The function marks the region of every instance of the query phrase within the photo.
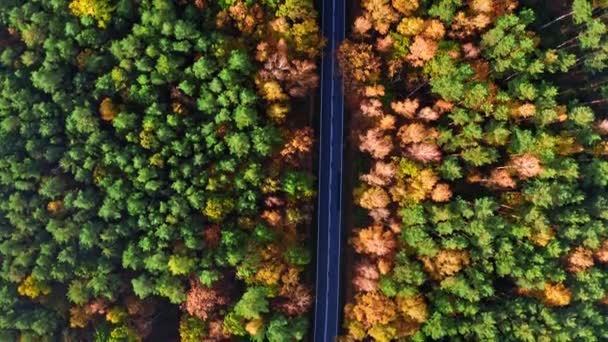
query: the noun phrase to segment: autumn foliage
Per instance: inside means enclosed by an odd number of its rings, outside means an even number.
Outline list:
[[[305,274],[311,265],[312,228],[316,191],[315,166],[314,96],[319,84],[319,57],[324,41],[320,34],[319,15],[312,0],[19,0],[0,1],[0,140],[5,142],[0,150],[0,301],[0,341],[225,341],[229,340],[306,341],[314,292]]]
[[[608,55],[603,48],[608,41],[605,3],[583,0],[535,4],[513,0],[428,1],[408,0],[362,0],[353,20],[350,36],[341,44],[337,54],[345,84],[352,124],[351,145],[356,151],[355,184],[351,197],[356,208],[348,241],[358,260],[350,266],[352,295],[344,308],[343,341],[454,341],[600,340],[606,333],[605,305],[608,292],[607,220],[608,124],[606,113]]]

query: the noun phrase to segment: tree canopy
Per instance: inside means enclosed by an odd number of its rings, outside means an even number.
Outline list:
[[[294,130],[309,129],[309,113],[299,110],[318,85],[315,62],[322,42],[311,0],[262,1],[85,0],[7,1],[0,6],[0,139],[5,142],[0,148],[0,277],[0,334],[3,340],[60,340],[139,341],[163,329],[178,331],[185,342],[245,335],[255,340],[285,341],[285,335],[302,341],[311,304],[311,291],[302,274],[309,262],[308,242],[315,191],[310,148],[296,149],[286,157],[280,153],[293,144]],[[180,326],[163,327],[159,320],[172,309],[182,309]],[[268,85],[283,96],[276,98],[267,96]]]
[[[340,46],[338,57],[348,90],[356,133],[353,144],[361,152],[353,198],[358,210],[349,242],[357,255],[350,284],[354,293],[344,308],[344,341],[441,340],[534,341],[602,340],[606,337],[608,276],[604,254],[608,243],[607,221],[603,211],[606,192],[606,98],[605,74],[606,4],[601,1],[574,0],[571,11],[541,22],[536,18],[547,14],[514,1],[460,1],[362,0],[362,12],[355,18],[350,37]]]

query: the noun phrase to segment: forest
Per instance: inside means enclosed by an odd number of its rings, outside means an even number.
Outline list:
[[[310,271],[312,222],[315,194],[313,113],[310,109],[319,81],[317,63],[323,43],[318,26],[318,14],[311,0],[135,0],[2,0],[0,8],[0,149],[0,341],[221,341],[226,340],[293,341],[306,339],[313,296]]]
[[[497,341],[608,341],[608,0],[323,0],[346,4],[347,35],[335,52],[325,44],[337,39],[323,34],[340,13],[326,13],[321,0],[0,0],[0,342],[127,342],[312,341],[313,322],[322,321],[315,310],[315,280],[326,275],[315,271],[317,240],[328,228],[317,223],[318,198],[331,190],[320,188],[323,142],[319,132],[330,115],[320,103],[328,99],[325,80],[342,79],[345,122],[345,141],[334,140],[345,156],[340,171],[344,210],[334,209],[343,224],[342,274],[339,341]],[[327,74],[325,61],[337,62],[340,73]]]
[[[542,1],[486,0],[364,0],[355,2],[350,32],[338,51],[351,119],[350,139],[354,150],[352,199],[356,208],[348,238],[353,260],[348,277],[342,341],[603,341],[608,339],[608,115],[608,69],[607,0]]]

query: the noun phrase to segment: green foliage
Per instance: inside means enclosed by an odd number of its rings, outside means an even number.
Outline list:
[[[310,263],[312,258],[311,254],[309,249],[298,246],[292,246],[286,250],[284,257],[287,263],[294,265],[300,266],[304,266]]]
[[[230,153],[234,155],[239,158],[242,158],[248,155],[250,147],[250,142],[249,138],[246,134],[242,133],[233,133],[226,136],[226,143],[229,149]]]
[[[255,319],[260,318],[262,314],[269,312],[269,304],[266,298],[269,290],[263,287],[249,287],[234,307],[234,313],[240,317],[247,319]]]
[[[276,123],[266,116],[267,101],[258,94],[257,82],[265,69],[265,61],[256,60],[256,47],[264,42],[276,52],[279,37],[287,44],[286,57],[313,66],[321,44],[316,13],[311,1],[248,1],[245,10],[255,12],[255,35],[239,32],[237,18],[230,18],[229,6],[240,6],[240,2],[149,0],[88,0],[8,1],[0,5],[0,139],[11,142],[0,147],[0,294],[0,340],[63,341],[137,341],[160,338],[143,334],[163,316],[177,311],[192,294],[187,284],[197,278],[208,289],[219,283],[234,285],[216,308],[210,309],[208,321],[186,320],[184,340],[209,338],[209,320],[221,321],[228,312],[238,311],[231,331],[244,336],[245,317],[279,314],[269,303],[279,289],[260,291],[263,281],[237,278],[238,267],[246,260],[259,260],[260,250],[276,248],[274,259],[299,267],[289,281],[300,283],[300,273],[310,262],[310,253],[303,247],[308,236],[315,186],[309,165],[283,161],[280,152],[292,129],[305,128],[298,111],[284,113],[287,123]],[[282,203],[280,211],[302,227],[275,230],[262,215],[268,198]],[[126,314],[119,325],[102,323],[107,310],[117,310]],[[283,14],[292,28],[278,35],[270,26]],[[292,109],[290,97],[281,100],[281,106]],[[257,264],[248,271],[255,275],[263,265]],[[220,25],[218,18],[227,14],[225,25]],[[306,97],[314,91],[312,85],[306,87]]]
[[[594,120],[594,114],[590,107],[576,107],[571,110],[570,117],[573,123],[580,126],[585,127],[591,124]]]
[[[282,184],[282,189],[290,198],[297,199],[310,198],[315,195],[314,184],[314,177],[309,174],[301,172],[289,171],[291,172],[286,173],[283,179]]]
[[[576,24],[581,24],[586,22],[592,19],[592,12],[593,10],[591,2],[587,0],[574,0],[572,4],[573,19]]]
[[[239,318],[237,314],[233,312],[230,312],[224,317],[223,326],[227,331],[234,335],[239,336],[243,336],[247,334],[247,333],[243,326],[243,321]]]
[[[578,31],[576,37],[580,46],[581,54],[578,60],[582,59],[584,68],[591,72],[594,77],[608,66],[608,50],[606,47],[606,43],[608,36],[608,30],[605,21],[602,20],[603,15],[594,16],[594,10],[598,9],[605,10],[607,4],[600,2],[599,4],[586,0],[576,0],[572,2],[572,13],[573,21],[577,26]]]
[[[526,26],[534,21],[534,11],[527,9],[515,14],[508,15],[500,17],[493,28],[483,35],[482,40],[482,46],[488,59],[494,60],[493,67],[496,72],[501,73],[508,71],[522,71],[529,68],[529,59],[535,50],[534,38],[526,34]]]
[[[197,342],[206,336],[206,331],[204,322],[198,318],[187,315],[183,315],[180,320],[179,330],[180,336],[180,341],[187,342]]]
[[[431,79],[430,83],[434,92],[440,95],[448,101],[453,101],[462,99],[465,93],[465,87],[467,87],[466,80],[472,76],[473,72],[470,66],[466,64],[456,65],[455,63],[450,57],[447,51],[440,51],[437,56],[426,65],[424,71]]]
[[[71,302],[81,305],[87,303],[91,295],[84,282],[75,280],[69,286],[67,295]]]
[[[503,1],[366,1],[345,49],[354,41],[369,48],[369,55],[354,56],[374,63],[374,79],[353,76],[370,70],[343,67],[351,96],[347,102],[360,107],[351,111],[360,154],[353,197],[357,209],[349,239],[358,259],[352,275],[351,293],[344,311],[344,340],[406,341],[600,341],[607,335],[605,310],[608,279],[604,271],[608,239],[606,216],[608,183],[606,97],[606,69],[608,65],[606,1],[575,0],[569,13],[555,3]],[[410,36],[402,38],[404,22],[409,24]]]
[[[428,13],[431,17],[436,17],[447,23],[450,23],[454,15],[457,8],[462,4],[462,0],[441,0],[436,2],[429,8]]]
[[[439,170],[441,172],[441,176],[445,179],[450,180],[455,180],[463,177],[462,168],[459,164],[457,158],[449,157],[451,158],[447,158],[441,166]]]
[[[169,258],[168,265],[169,271],[174,275],[188,275],[195,267],[195,260],[191,258],[184,256],[173,255]]]
[[[201,283],[206,286],[211,286],[217,281],[221,278],[219,272],[215,271],[210,271],[206,270],[201,272],[198,278]]]
[[[306,320],[301,318],[289,319],[281,315],[271,319],[267,329],[266,336],[267,340],[272,342],[289,341],[302,341],[308,329],[308,324]]]
[[[141,339],[134,330],[128,327],[124,326],[119,327],[115,328],[111,331],[109,339],[106,341],[111,342],[136,342],[141,340]]]

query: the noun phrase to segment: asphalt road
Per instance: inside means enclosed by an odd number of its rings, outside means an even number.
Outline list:
[[[340,294],[341,280],[342,228],[342,177],[344,142],[344,100],[342,90],[342,84],[335,52],[345,36],[345,0],[323,0],[320,4],[323,34],[327,41],[324,51],[321,68],[320,125],[319,157],[318,222],[316,280],[316,298],[313,334],[315,342],[335,342],[339,331],[342,305]]]

